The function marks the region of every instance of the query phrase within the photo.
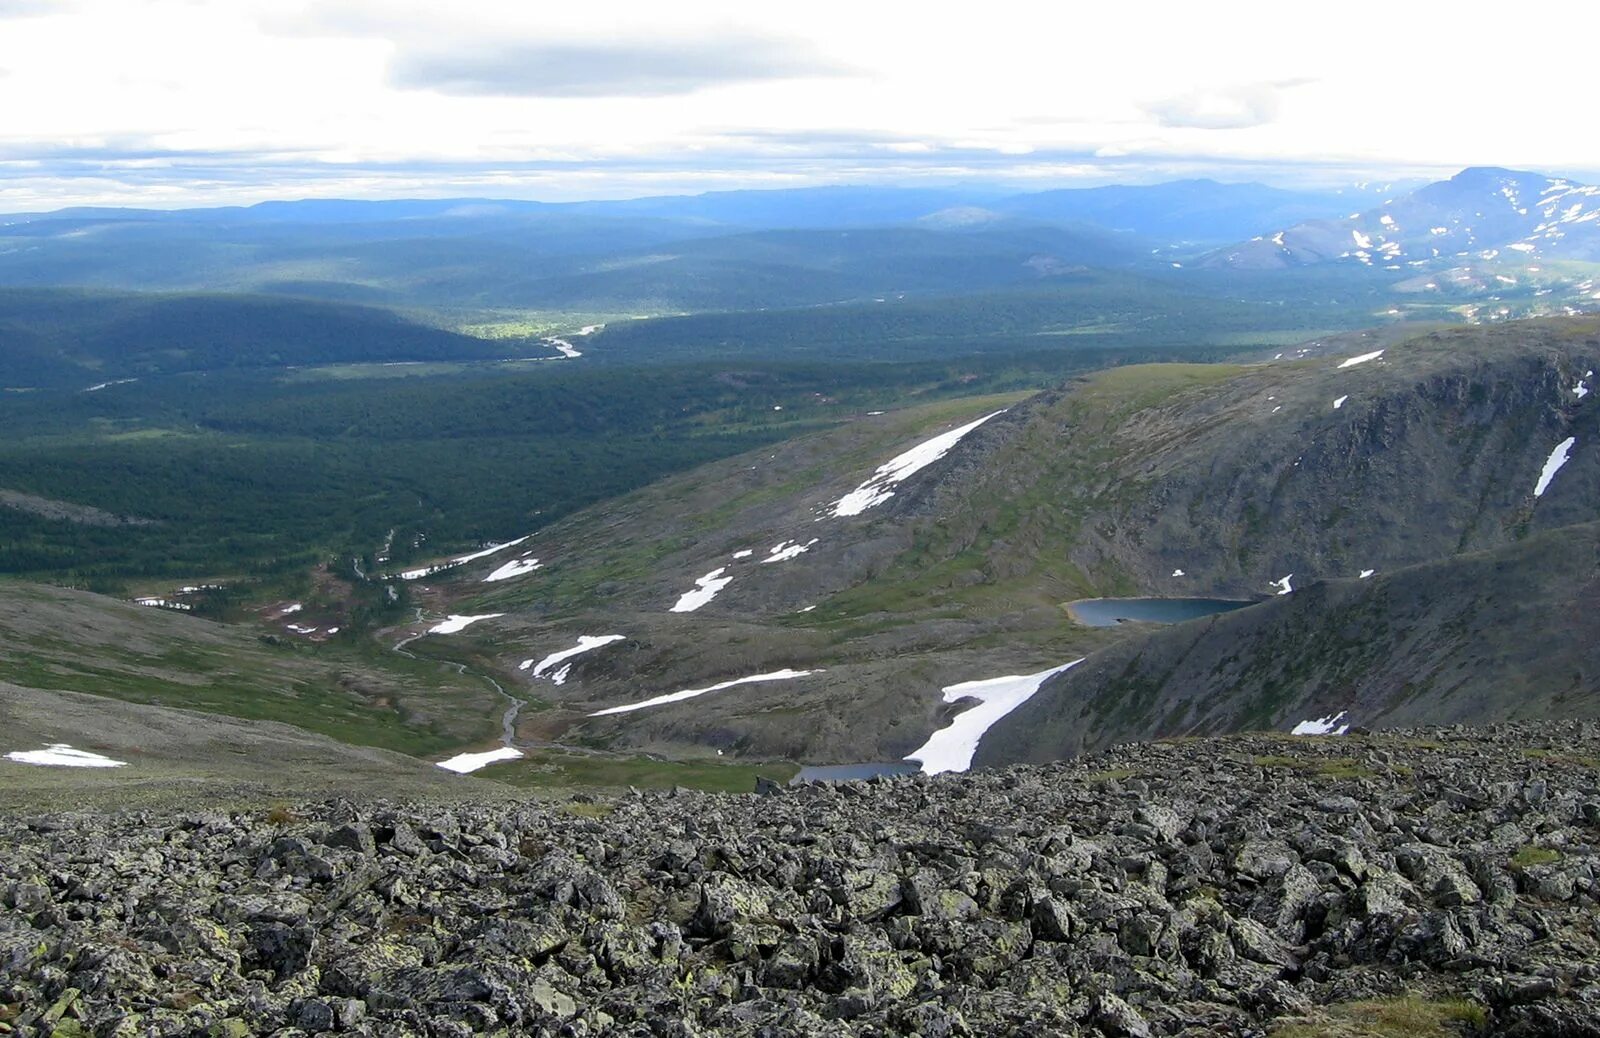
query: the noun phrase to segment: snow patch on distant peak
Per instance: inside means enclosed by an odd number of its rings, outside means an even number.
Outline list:
[[[1177,568],[1172,572],[1172,577],[1181,577],[1186,576],[1185,571],[1181,568]]]
[[[970,698],[977,699],[979,703],[955,716],[947,726],[937,731],[920,747],[903,758],[921,764],[923,773],[963,772],[969,769],[980,740],[992,726],[1031,698],[1048,679],[1071,668],[1083,660],[1079,659],[1051,669],[1028,675],[1013,675],[955,684],[942,689],[943,702],[954,703]]]
[[[1285,595],[1290,594],[1293,590],[1291,581],[1294,574],[1290,573],[1284,577],[1269,583],[1279,589],[1276,593],[1279,595]]]
[[[751,557],[754,553],[754,549],[745,549],[733,553],[732,558],[738,560]]]
[[[1334,400],[1332,405],[1334,409],[1340,409],[1348,399],[1348,395],[1338,397]]]
[[[1349,723],[1339,724],[1340,720],[1346,716],[1346,711],[1341,711],[1336,714],[1321,718],[1299,722],[1291,730],[1290,734],[1300,736],[1309,736],[1344,735],[1351,727]]]
[[[1575,443],[1575,437],[1569,437],[1554,448],[1544,465],[1533,492],[1536,498],[1540,497],[1545,493],[1556,474],[1569,461],[1571,451]]]
[[[696,580],[696,588],[681,595],[676,604],[671,607],[670,612],[693,612],[709,602],[733,580],[732,576],[724,576],[727,567],[720,567]]]
[[[873,476],[833,505],[830,514],[835,517],[853,516],[882,503],[895,494],[891,487],[945,456],[962,438],[989,420],[1005,411],[1001,409],[958,428],[936,436],[898,455],[877,469]]]
[[[1385,351],[1382,349],[1350,358],[1343,361],[1338,365],[1338,369],[1344,369],[1378,359]]]
[[[1360,571],[1358,578],[1363,580],[1371,577],[1377,572],[1373,569],[1364,569]]]

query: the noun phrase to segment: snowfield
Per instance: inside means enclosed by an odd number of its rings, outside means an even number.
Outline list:
[[[505,549],[519,545],[528,539],[527,535],[511,541],[492,545],[476,552],[450,559],[444,562],[425,567],[404,571],[396,575],[398,579],[413,580],[489,556]]]
[[[1535,497],[1540,497],[1545,493],[1554,477],[1570,458],[1570,453],[1575,443],[1575,437],[1570,437],[1558,444],[1551,453],[1544,465],[1533,492]]]
[[[594,717],[627,713],[655,706],[681,701],[745,684],[795,679],[808,676],[815,672],[809,670],[784,669],[779,671],[730,680],[699,689],[688,689],[651,698],[637,703],[609,708],[593,712],[589,716]]]
[[[721,567],[697,579],[695,590],[684,593],[669,611],[676,612],[693,612],[709,602],[732,581],[732,576],[724,576],[727,567]]]
[[[835,517],[855,516],[889,499],[895,492],[890,488],[943,457],[965,436],[989,420],[1005,412],[1003,408],[958,428],[932,438],[904,452],[878,468],[873,476],[833,505],[829,514]]]
[[[1344,735],[1350,727],[1349,723],[1339,724],[1340,720],[1345,717],[1346,712],[1342,711],[1334,715],[1313,720],[1301,721],[1294,726],[1290,734],[1295,735]]]
[[[1380,358],[1385,351],[1381,349],[1376,351],[1360,355],[1346,359],[1338,365],[1338,369],[1343,369],[1351,367]]]
[[[537,677],[543,676],[546,672],[566,660],[617,641],[623,640],[625,636],[618,634],[601,636],[580,635],[576,646],[550,654],[533,666],[532,676]],[[526,668],[531,661],[522,665],[522,670]]]
[[[967,698],[977,698],[981,703],[959,714],[944,728],[936,732],[920,747],[903,759],[921,763],[923,774],[968,771],[981,737],[997,722],[1031,698],[1049,678],[1082,662],[1081,658],[1058,667],[1030,675],[1009,676],[959,683],[942,689],[944,703],[954,703]]]
[[[511,747],[503,747],[495,750],[477,753],[464,753],[437,763],[436,767],[462,774],[467,774],[499,761],[515,759],[524,756],[521,752]]]
[[[505,613],[491,613],[493,614],[469,615],[451,615],[445,620],[428,629],[429,634],[451,634],[460,632],[470,625],[480,621],[500,617]]]
[[[75,749],[68,744],[51,744],[46,749],[33,751],[17,751],[6,754],[3,759],[17,763],[46,766],[96,768],[110,768],[127,767],[127,762],[117,761],[102,755]]]
[[[538,558],[525,558],[510,560],[498,568],[484,578],[483,582],[496,582],[527,574],[543,567]]]

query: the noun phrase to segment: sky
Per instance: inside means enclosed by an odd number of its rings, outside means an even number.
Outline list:
[[[1590,68],[1561,42],[1600,39],[1600,4],[1557,0],[1518,16],[1470,15],[1460,3],[1345,0],[1096,3],[763,2],[590,0],[566,5],[478,0],[0,0],[0,212],[40,211],[70,205],[200,206],[307,197],[492,197],[561,200],[836,183],[931,185],[978,183],[1019,190],[1198,177],[1322,187],[1358,180],[1436,178],[1470,165],[1505,165],[1600,181],[1600,139],[1585,128]]]

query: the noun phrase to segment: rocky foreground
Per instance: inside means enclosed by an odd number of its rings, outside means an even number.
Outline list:
[[[736,797],[675,792],[475,806],[321,804],[232,814],[12,817],[0,822],[0,1033],[27,1035],[569,1035],[1430,1034],[1600,1035],[1600,971],[1595,874],[1600,828],[1600,724],[1513,725],[1311,739],[1262,736],[1130,746],[1067,764],[933,779],[918,776]]]

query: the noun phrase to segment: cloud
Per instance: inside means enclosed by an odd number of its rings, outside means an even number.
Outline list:
[[[453,95],[581,98],[586,97],[649,97],[683,94],[713,86],[753,81],[846,75],[850,70],[831,62],[808,45],[771,37],[728,34],[717,38],[656,42],[554,42],[530,41],[461,43],[445,49],[403,44],[392,61],[388,77],[394,86]]]
[[[59,13],[68,5],[50,0],[0,0],[0,19],[4,19]]]
[[[1277,118],[1283,95],[1286,90],[1312,82],[1304,79],[1209,88],[1145,103],[1142,108],[1162,126],[1171,128],[1240,129],[1270,124]]]

